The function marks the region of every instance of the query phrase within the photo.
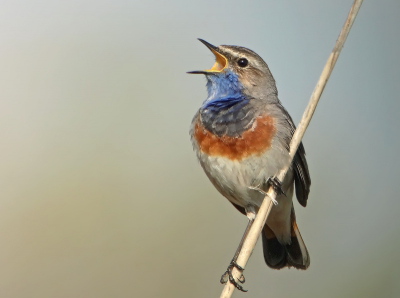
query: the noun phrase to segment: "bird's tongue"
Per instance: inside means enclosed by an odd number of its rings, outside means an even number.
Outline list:
[[[226,58],[217,52],[212,49],[210,49],[213,53],[215,56],[216,60],[214,64],[211,69],[210,69],[206,71],[210,71],[214,72],[216,71],[218,72],[222,71],[225,67],[227,63]]]

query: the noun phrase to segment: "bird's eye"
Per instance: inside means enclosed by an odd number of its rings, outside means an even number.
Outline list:
[[[242,58],[238,60],[237,63],[239,66],[243,68],[247,66],[248,64],[248,60],[244,58]]]

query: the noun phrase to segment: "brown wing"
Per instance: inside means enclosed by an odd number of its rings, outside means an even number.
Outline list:
[[[305,150],[303,145],[301,141],[292,163],[292,166],[294,171],[294,175],[296,196],[300,204],[304,207],[306,207],[311,184],[311,180],[305,155]],[[288,123],[291,129],[291,134],[293,135],[296,129],[292,119],[289,114],[282,105],[279,105],[282,111],[285,115]],[[287,147],[289,150],[290,138],[287,142]]]
[[[297,198],[299,203],[304,207],[306,207],[311,184],[311,180],[305,155],[305,151],[302,142],[297,151],[292,164],[294,171],[295,189]]]

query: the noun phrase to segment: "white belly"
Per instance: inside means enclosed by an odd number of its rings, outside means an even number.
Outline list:
[[[258,191],[248,188],[251,187],[262,187],[269,178],[276,175],[279,171],[288,161],[288,155],[287,151],[279,146],[275,146],[274,141],[271,147],[266,153],[259,155],[253,155],[241,160],[231,160],[225,157],[215,156],[209,156],[201,152],[195,147],[198,158],[207,176],[220,193],[229,200],[237,205],[244,207],[249,204],[258,207],[261,205],[264,195]],[[283,183],[283,189],[289,187],[288,183]],[[292,181],[292,177],[288,177],[285,181]]]

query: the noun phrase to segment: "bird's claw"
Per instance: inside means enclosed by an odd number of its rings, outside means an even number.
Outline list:
[[[266,183],[273,187],[273,188],[277,194],[277,195],[281,195],[282,194],[286,196],[282,188],[282,184],[276,176],[272,176],[274,177],[269,177]]]
[[[232,271],[235,266],[238,270],[242,271],[245,269],[239,265],[234,261],[232,260],[230,264],[225,272],[221,277],[220,282],[223,284],[225,284],[228,280],[239,290],[243,292],[248,292],[238,283],[242,283],[242,285],[245,281],[245,278],[243,274],[241,273],[240,277],[236,280],[233,276]]]

